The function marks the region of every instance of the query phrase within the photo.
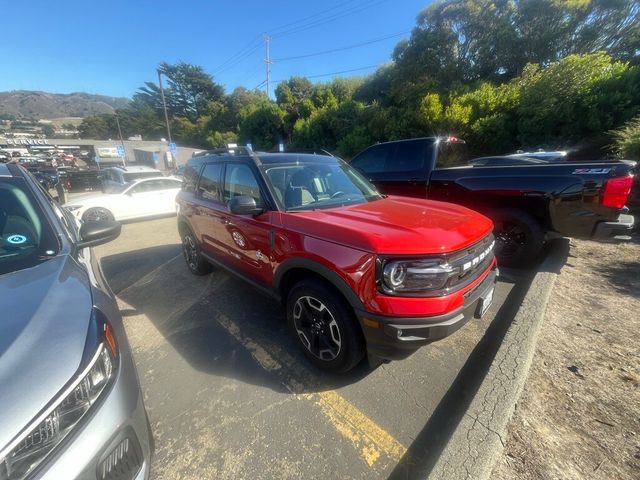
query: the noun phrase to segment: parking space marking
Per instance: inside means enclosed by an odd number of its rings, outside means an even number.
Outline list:
[[[361,457],[369,467],[373,467],[383,454],[392,461],[398,462],[408,450],[391,435],[338,393],[334,390],[302,394],[296,393],[302,390],[304,374],[294,358],[275,346],[270,346],[268,350],[261,345],[255,340],[245,335],[242,330],[234,321],[223,315],[219,315],[215,318],[221,326],[248,350],[255,360],[267,371],[277,373],[282,372],[285,365],[288,371],[293,372],[293,376],[283,379],[284,386],[295,396],[312,402],[318,406],[320,410],[334,428],[345,438],[351,442],[358,451]],[[277,358],[272,355],[269,350],[277,352]]]
[[[309,382],[305,380],[310,376],[295,358],[279,346],[263,338],[257,339],[246,335],[243,329],[226,315],[218,314],[213,319],[245,348],[259,365],[266,371],[279,376],[285,388],[296,398],[311,402],[316,405],[336,431],[354,445],[362,460],[370,467],[374,467],[382,456],[395,463],[403,457],[407,449],[390,434],[377,424],[351,403],[334,390],[309,393],[300,393],[308,389]],[[122,291],[120,295],[131,289],[151,283],[167,266],[181,256],[177,255],[149,273]],[[155,325],[142,314],[135,319],[138,325],[144,325],[144,335],[149,341],[149,335],[156,340],[154,344],[162,343],[164,338]],[[193,303],[209,304],[209,299],[206,293]],[[125,302],[119,298],[120,308],[132,308]],[[143,316],[147,321],[141,321]]]

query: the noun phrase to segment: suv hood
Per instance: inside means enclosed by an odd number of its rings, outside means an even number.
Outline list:
[[[461,249],[476,242],[492,230],[493,224],[487,217],[461,206],[443,202],[410,198],[390,196],[382,199],[362,204],[332,209],[289,213],[283,214],[283,222],[285,227],[335,243],[344,244],[365,251],[382,254],[426,254],[445,253]]]
[[[60,391],[74,376],[80,365],[87,336],[92,307],[92,296],[86,272],[69,255],[60,255],[35,267],[0,276],[0,413],[0,450],[10,442]]]

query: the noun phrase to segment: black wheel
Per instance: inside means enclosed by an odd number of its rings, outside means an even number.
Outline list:
[[[114,217],[112,213],[107,209],[102,207],[93,207],[84,212],[82,216],[83,221],[113,221]]]
[[[201,254],[195,236],[190,230],[186,230],[182,236],[182,246],[184,258],[189,269],[194,275],[204,275],[208,273],[212,270],[211,264],[204,259]]]
[[[494,232],[496,239],[496,254],[499,264],[506,267],[524,267],[534,262],[538,257],[544,243],[544,231],[538,220],[525,212],[517,209],[492,210],[488,215],[494,221]]]
[[[316,365],[324,369],[337,372],[347,372],[361,361],[365,353],[363,336],[353,312],[343,297],[329,286],[318,280],[310,279],[299,282],[291,290],[287,299],[287,318],[290,329],[307,357]]]

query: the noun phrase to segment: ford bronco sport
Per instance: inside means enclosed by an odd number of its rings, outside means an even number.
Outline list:
[[[213,152],[190,159],[185,170],[182,191],[177,195],[178,227],[188,268],[196,275],[208,274],[213,263],[234,273],[280,300],[285,307],[289,327],[308,358],[318,366],[332,371],[348,371],[368,353],[371,360],[404,359],[421,346],[448,336],[473,317],[482,317],[492,300],[496,274],[492,221],[464,207],[441,202],[381,195],[370,183],[348,164],[328,155],[282,153],[257,154],[247,149],[238,149],[231,152]]]

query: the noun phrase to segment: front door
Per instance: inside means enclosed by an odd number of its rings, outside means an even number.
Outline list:
[[[230,213],[227,207],[226,213],[221,214],[216,230],[216,239],[220,246],[226,250],[228,262],[242,274],[267,287],[271,285],[273,274],[271,259],[270,233],[272,229],[272,218],[273,212],[266,211],[257,216],[247,215],[235,215]],[[243,163],[227,163],[224,173],[224,201],[227,206],[233,197],[243,195],[254,197],[257,205],[266,205],[264,194],[257,179],[257,173],[250,165]]]

